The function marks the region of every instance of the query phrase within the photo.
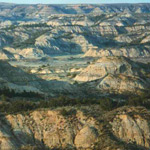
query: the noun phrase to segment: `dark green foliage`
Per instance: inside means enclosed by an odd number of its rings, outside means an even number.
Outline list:
[[[88,61],[87,64],[88,65],[91,63]]]
[[[14,25],[10,25],[9,27],[3,28],[3,30],[8,30],[6,31],[10,30],[13,30],[18,26]]]
[[[47,32],[51,30],[49,29],[45,29],[47,30],[37,31],[37,32],[32,34],[32,36],[28,39],[22,42],[13,43],[12,47],[15,48],[22,48],[20,49],[25,48],[30,46],[34,46],[36,39]]]
[[[84,99],[83,100],[79,99],[72,99],[64,96],[60,96],[62,97],[50,99],[46,101],[47,100],[42,100],[38,102],[28,101],[22,100],[18,100],[7,102],[0,103],[0,112],[10,113],[14,113],[27,111],[34,110],[38,108],[54,108],[68,106],[74,106],[79,105],[77,106],[84,105],[91,105],[100,103],[96,100]],[[71,114],[75,113],[74,111],[70,111],[67,113]]]
[[[35,106],[33,102],[22,101],[18,100],[16,101],[14,101],[10,103],[4,103],[0,104],[0,112],[9,113],[7,114],[11,113],[15,113],[25,111],[32,110],[36,108],[36,104]]]
[[[34,97],[35,99],[35,96],[39,98],[40,95],[36,94],[38,93],[28,93],[24,91],[23,93],[17,94],[13,91],[9,91],[5,89],[4,91],[0,91],[2,96],[1,99],[3,99],[0,104],[0,112],[5,113],[14,113],[27,111],[34,110],[40,108],[53,108],[71,106],[82,106],[99,105],[99,107],[106,111],[110,111],[119,107],[124,106],[143,106],[147,108],[148,109],[150,109],[150,94],[149,94],[142,96],[132,97],[128,99],[125,101],[119,102],[121,101],[115,101],[109,98],[91,99],[93,98],[89,99],[69,98],[65,96],[61,96],[57,98],[50,98],[46,100],[42,100],[38,101],[39,99],[36,98],[36,101],[32,101],[18,100],[9,99],[17,95],[24,97]],[[65,116],[76,113],[74,111],[70,111],[64,110],[62,109],[61,113],[64,117]]]
[[[65,39],[72,39],[73,37],[71,32],[64,32],[66,33],[62,33],[61,35],[54,37],[54,39],[64,38]]]
[[[74,78],[78,75],[75,73],[74,73],[72,74],[72,78]]]
[[[132,97],[127,100],[126,105],[133,106],[143,106],[148,109],[150,109],[150,93],[147,94],[135,97]]]
[[[42,95],[38,93],[32,92],[28,92],[24,91],[20,93],[15,92],[15,90],[11,89],[12,90],[5,88],[1,89],[0,90],[0,95],[4,95],[10,98],[17,97],[21,97],[36,98],[43,98],[43,95]]]
[[[0,101],[6,102],[7,100],[7,98],[3,93],[0,98],[2,100]]]
[[[70,71],[68,74],[67,72],[67,76],[71,76],[71,75]]]
[[[32,110],[36,108],[36,104],[35,106],[34,103],[30,102],[17,100],[17,101],[12,102],[12,104],[10,106],[9,111],[14,113],[24,111]]]
[[[74,109],[67,110],[66,108],[62,108],[60,111],[60,114],[66,117],[67,116],[72,115],[76,115],[76,110]]]
[[[103,98],[105,99],[101,99],[100,102],[100,107],[104,110],[110,111],[114,109],[115,108],[117,108],[118,104],[119,103],[108,98]]]
[[[22,27],[30,28],[39,27],[51,27],[45,23],[38,23],[36,24],[30,24],[22,25]]]
[[[64,116],[68,116],[69,114],[69,113],[64,107],[62,110],[61,108],[60,114]]]

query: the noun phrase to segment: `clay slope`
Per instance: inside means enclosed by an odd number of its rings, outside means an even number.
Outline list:
[[[97,149],[110,150],[114,150],[118,149],[127,150],[133,149],[140,150],[147,150],[150,146],[149,139],[150,141],[150,132],[149,119],[150,115],[148,111],[141,107],[137,108],[131,107],[126,108],[126,107],[118,109],[108,113],[102,113],[98,106],[93,106],[89,107],[85,107],[80,110],[76,108],[64,108],[70,112],[74,112],[67,116],[61,115],[61,109],[51,110],[39,110],[22,114],[0,116],[0,150],[32,149],[40,149],[42,150],[46,148],[49,149],[76,149],[93,150]],[[83,112],[87,111],[88,115]],[[95,110],[96,112],[97,115],[95,115]]]
[[[76,81],[87,82],[87,86],[89,85],[90,87],[95,88],[101,91],[106,92],[125,93],[132,92],[139,93],[139,91],[143,91],[148,89],[150,86],[150,80],[148,76],[149,72],[150,74],[150,69],[148,65],[140,63],[136,63],[127,58],[123,57],[103,57],[99,59],[95,62],[96,63],[91,64],[86,68],[78,75],[75,78]],[[89,81],[94,81],[92,82]]]
[[[98,14],[95,12],[93,12],[89,14],[70,14],[68,15],[64,14],[60,14],[50,15],[41,21],[40,20],[31,20],[21,21],[17,20],[11,21],[10,20],[11,24],[7,23],[4,21],[1,22],[0,31],[1,32],[0,39],[0,59],[19,59],[23,58],[28,59],[35,59],[49,55],[51,55],[81,54],[85,53],[85,57],[121,56],[130,57],[150,57],[150,46],[149,42],[150,28],[150,13],[129,13],[125,12],[119,13],[106,13]],[[51,6],[46,6],[46,13],[50,11],[47,9]],[[36,13],[37,19],[41,11]],[[89,7],[89,5],[86,6]]]
[[[135,47],[137,46],[125,47],[127,46],[120,48],[119,47],[113,48],[109,47],[111,48],[93,49],[89,49],[84,55],[84,57],[101,57],[114,56],[118,56],[133,57],[143,57],[141,56],[149,57],[150,52],[149,47],[150,46],[145,47],[143,46],[139,46]]]

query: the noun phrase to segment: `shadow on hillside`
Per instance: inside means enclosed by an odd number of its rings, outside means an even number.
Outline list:
[[[51,149],[45,145],[43,139],[39,140],[35,139],[35,136],[33,132],[29,129],[30,130],[30,134],[28,134],[23,131],[21,131],[25,129],[25,127],[21,130],[16,128],[14,131],[14,129],[10,122],[8,121],[4,115],[0,115],[0,133],[1,131],[3,136],[7,138],[2,138],[4,139],[2,140],[6,139],[7,145],[8,147],[10,144],[10,148],[16,150],[65,150],[76,149],[72,147],[72,149],[68,144],[68,147],[64,148],[58,147],[60,148],[53,148]],[[138,150],[149,150],[144,147],[137,145],[133,142],[127,143],[123,141],[115,136],[108,130],[106,132],[106,137],[101,139],[97,145],[96,149],[100,149],[101,148],[105,145],[110,144],[109,146],[113,146],[112,143],[108,143],[108,141],[113,141],[114,145],[115,143],[121,147],[123,146],[127,149]],[[2,141],[0,141],[0,148],[2,148],[1,145]],[[103,141],[103,145],[102,143]],[[105,129],[104,130],[105,132]]]
[[[16,127],[15,130],[11,124],[4,115],[1,114],[0,117],[0,133],[1,131],[4,138],[2,139],[6,139],[7,146],[11,149],[14,150],[66,150],[75,149],[70,145],[68,143],[67,147],[64,148],[60,147],[58,149],[56,144],[56,148],[50,148],[44,144],[44,143],[43,139],[40,140],[36,139],[34,134],[30,128],[29,128],[28,132],[30,132],[30,134],[23,131],[21,131],[25,129],[25,127],[24,125],[22,129],[20,126],[20,129]],[[1,144],[2,142],[0,138],[0,148],[3,150],[5,150],[4,146],[3,149],[1,146]],[[17,124],[19,127],[19,123],[16,124],[14,123],[17,127]]]
[[[79,95],[76,93],[77,89],[76,86],[64,81],[60,81],[54,80],[47,81],[36,76],[37,75],[26,73],[28,72],[24,72],[22,69],[11,66],[10,64],[4,61],[0,61],[0,76],[4,81],[3,83],[1,80],[1,85],[7,89],[8,87],[8,82],[12,83],[18,86],[18,88],[26,87],[26,88],[28,87],[37,89],[44,94],[49,95],[75,95],[73,96]],[[26,91],[26,95],[29,95],[27,94],[33,91],[31,91],[29,92],[24,89],[23,92]],[[36,92],[35,93],[36,95]]]

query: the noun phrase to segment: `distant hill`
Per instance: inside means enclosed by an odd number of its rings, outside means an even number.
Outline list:
[[[18,19],[22,20],[31,19],[45,19],[52,14],[80,14],[99,13],[118,13],[122,12],[137,13],[149,13],[150,11],[150,3],[129,4],[85,4],[68,5],[64,4],[63,5],[53,4],[33,4],[31,5],[27,4],[22,4],[4,3],[0,3],[0,19],[9,19],[14,20]]]

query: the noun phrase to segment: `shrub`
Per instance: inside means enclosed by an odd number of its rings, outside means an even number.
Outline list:
[[[64,108],[60,110],[60,114],[64,116],[75,115],[76,115],[76,110],[74,109],[67,110]]]
[[[116,104],[118,103],[108,98],[106,98],[101,100],[100,101],[100,106],[103,110],[110,111],[117,107],[118,104]]]
[[[64,116],[68,116],[69,115],[68,111],[64,108],[60,110],[60,114]]]
[[[6,102],[7,100],[6,96],[3,94],[1,96],[1,101]]]
[[[127,100],[126,105],[133,106],[143,106],[148,109],[150,109],[150,95],[148,94],[146,95],[144,95],[130,98]]]
[[[72,78],[75,78],[77,74],[75,73],[73,73],[72,76]]]
[[[67,72],[67,76],[71,76],[71,75],[70,71],[68,74]]]

